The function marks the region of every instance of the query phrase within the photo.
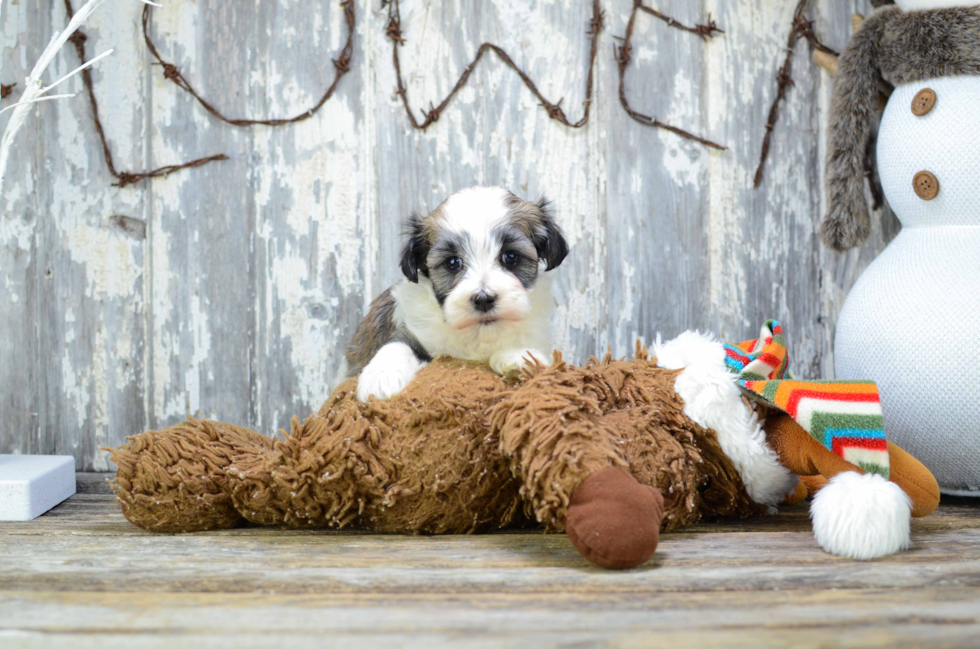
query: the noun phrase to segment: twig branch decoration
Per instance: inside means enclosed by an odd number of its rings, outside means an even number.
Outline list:
[[[667,23],[668,26],[695,34],[699,36],[704,40],[712,37],[717,33],[724,33],[711,18],[709,13],[707,24],[701,24],[691,27],[685,25],[655,9],[646,5],[640,0],[634,0],[633,15],[638,11],[647,13]]]
[[[347,30],[347,38],[338,58],[333,60],[335,75],[333,81],[318,102],[310,108],[290,118],[256,119],[234,119],[226,116],[197,92],[189,81],[175,65],[163,58],[149,33],[150,7],[146,6],[142,15],[142,30],[146,45],[157,64],[161,66],[165,77],[190,94],[214,117],[233,126],[244,127],[256,125],[279,126],[303,121],[314,116],[334,94],[341,78],[349,71],[353,52],[353,36],[356,26],[353,0],[347,0],[341,3]],[[182,164],[169,165],[145,172],[120,171],[116,167],[103,127],[90,73],[86,69],[83,73],[83,81],[90,101],[95,128],[102,144],[104,157],[109,171],[117,180],[116,186],[123,187],[149,178],[165,176],[179,170],[201,166],[210,162],[228,159],[226,155],[220,154],[194,160]],[[80,60],[86,62],[85,42],[88,37],[78,30],[70,39]],[[64,0],[69,19],[73,14],[71,0]]]
[[[635,0],[627,25],[625,36],[619,40],[623,43],[618,47],[614,47],[614,53],[619,69],[619,97],[621,105],[630,117],[641,124],[670,131],[684,138],[698,142],[706,146],[720,150],[726,150],[725,146],[694,134],[677,127],[660,121],[656,118],[639,112],[632,108],[627,97],[626,82],[626,71],[632,59],[632,41],[637,15],[641,11],[666,22],[668,26],[697,35],[703,40],[707,40],[719,33],[724,33],[708,15],[708,24],[701,24],[691,27],[682,24],[660,12],[646,5],[640,0]]]
[[[223,153],[179,164],[169,165],[148,171],[140,172],[121,171],[116,168],[111,150],[108,143],[100,117],[98,104],[95,94],[90,70],[86,68],[81,72],[82,78],[90,103],[94,125],[102,145],[103,155],[109,171],[117,179],[116,186],[122,187],[139,182],[147,178],[162,177],[179,170],[200,166],[215,161],[229,159]],[[80,30],[76,30],[68,39],[73,45],[80,62],[86,66],[89,62],[86,55],[85,43],[88,37]],[[64,0],[69,21],[74,17],[74,10],[70,0]],[[145,11],[149,10],[149,6],[144,6]]]
[[[226,116],[197,92],[190,82],[174,64],[163,59],[149,33],[150,12],[148,7],[144,9],[142,17],[142,30],[147,47],[158,65],[162,67],[164,76],[192,96],[214,117],[233,126],[246,127],[255,125],[280,126],[303,121],[313,117],[333,95],[342,77],[349,71],[353,54],[353,41],[356,24],[353,0],[344,0],[341,4],[344,14],[347,32],[346,41],[337,58],[333,60],[335,71],[334,79],[317,103],[308,109],[292,117],[263,119],[230,118]]]
[[[754,187],[758,188],[762,182],[764,169],[770,150],[772,133],[778,119],[780,105],[785,98],[788,88],[794,84],[791,74],[792,63],[795,47],[801,37],[805,39],[817,50],[829,55],[838,56],[837,52],[824,45],[816,36],[813,30],[813,22],[805,19],[805,10],[809,0],[799,0],[794,15],[788,40],[786,56],[783,64],[776,74],[777,86],[777,94],[770,108],[758,166],[755,173],[754,182]]]
[[[465,86],[476,66],[487,52],[492,51],[507,66],[516,72],[524,84],[546,110],[550,118],[572,128],[580,128],[589,121],[594,82],[594,65],[597,53],[598,36],[603,26],[604,13],[598,0],[593,0],[593,10],[587,33],[590,37],[590,54],[585,97],[582,117],[574,123],[569,120],[561,106],[562,100],[554,103],[545,98],[529,75],[518,66],[504,49],[492,43],[485,42],[481,45],[472,61],[465,69],[448,95],[435,108],[430,104],[429,111],[422,111],[424,116],[421,122],[416,116],[410,105],[407,88],[404,82],[400,64],[399,47],[405,43],[401,22],[399,0],[389,0],[388,5],[389,18],[385,34],[392,42],[393,62],[397,79],[397,93],[400,97],[413,128],[423,131],[438,120],[455,95]]]
[[[538,100],[551,118],[571,128],[581,128],[589,121],[593,99],[595,62],[598,51],[598,37],[603,27],[604,13],[598,0],[593,0],[592,15],[587,33],[590,37],[590,51],[582,118],[572,123],[562,108],[562,99],[554,103],[545,98],[529,75],[518,66],[504,49],[492,43],[483,43],[448,95],[436,106],[431,105],[420,120],[411,108],[400,65],[399,48],[405,41],[402,31],[399,0],[390,0],[388,4],[389,18],[385,33],[393,44],[393,59],[398,85],[397,90],[413,128],[423,130],[439,119],[456,94],[465,86],[478,63],[490,50],[507,66],[516,72],[524,84]],[[341,4],[347,29],[347,38],[337,58],[333,60],[336,76],[316,105],[292,117],[261,119],[228,117],[198,93],[189,80],[175,64],[164,59],[150,34],[150,8],[145,6],[142,16],[142,30],[145,43],[156,64],[161,66],[164,77],[195,98],[206,111],[217,119],[236,127],[247,127],[255,125],[280,126],[303,121],[315,115],[334,94],[342,77],[350,70],[356,21],[353,0],[344,0]],[[630,59],[632,33],[637,13],[641,11],[664,21],[671,27],[692,33],[706,39],[722,32],[709,17],[709,24],[689,27],[644,4],[639,0],[635,0],[623,45],[614,51],[620,71],[620,101],[630,117],[642,124],[663,129],[713,148],[725,150],[723,146],[633,110],[625,95],[625,71]],[[176,171],[227,159],[224,153],[142,172],[121,171],[117,169],[104,130],[90,72],[85,68],[82,77],[92,111],[93,122],[101,143],[107,167],[117,181],[116,185],[122,187],[150,178],[165,176]],[[88,66],[85,47],[86,35],[77,30],[70,39],[82,64]],[[70,0],[64,0],[69,20],[75,14]],[[13,86],[3,86],[3,97],[9,94]]]
[[[102,4],[105,0],[88,0],[76,14],[70,11],[68,23],[63,31],[55,30],[48,44],[41,53],[25,83],[24,90],[18,102],[0,111],[4,112],[9,109],[13,111],[0,141],[0,194],[2,191],[3,183],[14,139],[25,123],[35,104],[61,98],[75,97],[75,94],[49,95],[49,91],[79,73],[89,77],[89,68],[97,62],[112,53],[111,49],[87,61],[83,60],[80,66],[51,83],[46,84],[41,80],[52,61],[64,45],[78,35],[80,27],[95,10]],[[150,4],[152,0],[139,0]],[[0,0],[0,10],[2,10],[2,0]]]

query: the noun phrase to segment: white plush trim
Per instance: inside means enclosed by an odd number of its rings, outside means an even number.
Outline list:
[[[911,547],[910,528],[911,500],[899,486],[878,475],[847,471],[834,476],[815,496],[811,506],[814,534],[819,545],[827,552],[841,556],[863,560],[886,556]]]
[[[776,506],[796,487],[799,479],[780,463],[777,454],[768,446],[765,434],[755,412],[743,400],[734,375],[725,367],[725,353],[723,345],[711,336],[688,330],[670,342],[662,343],[659,337],[653,347],[659,366],[669,369],[684,369],[675,380],[675,390],[685,403],[684,414],[701,426],[712,429],[717,433],[720,446],[736,467],[750,497],[757,503]]]

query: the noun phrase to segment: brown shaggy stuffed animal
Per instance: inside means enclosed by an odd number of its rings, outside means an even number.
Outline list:
[[[277,440],[228,424],[192,420],[171,428],[137,435],[111,454],[119,469],[114,487],[125,516],[138,527],[159,532],[182,532],[230,528],[246,522],[295,528],[348,526],[381,532],[438,534],[481,532],[538,521],[554,531],[564,530],[581,554],[601,567],[624,568],[640,565],[654,553],[660,533],[693,523],[703,516],[744,517],[765,512],[768,505],[752,501],[732,460],[723,452],[716,433],[689,420],[673,385],[681,371],[661,368],[640,348],[635,361],[593,360],[581,368],[565,364],[557,352],[552,367],[536,366],[520,379],[504,379],[481,365],[441,357],[423,369],[405,391],[388,400],[362,403],[355,398],[356,378],[341,385],[318,412],[301,424],[294,417],[292,432]],[[820,472],[798,432],[809,438],[791,419],[776,417],[783,445],[801,471]],[[788,470],[792,483],[796,501],[806,496],[806,490]],[[893,475],[903,474],[893,461]]]

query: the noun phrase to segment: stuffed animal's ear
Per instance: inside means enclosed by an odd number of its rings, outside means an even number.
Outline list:
[[[535,243],[539,257],[546,260],[547,264],[545,271],[549,271],[559,266],[568,254],[569,248],[561,229],[556,222],[551,201],[544,197],[534,203],[540,213],[541,230],[537,233]]]
[[[414,283],[418,283],[418,275],[420,270],[425,274],[425,261],[428,245],[423,230],[423,223],[421,214],[415,213],[408,218],[404,226],[406,241],[402,251],[401,264],[402,272],[408,280]]]
[[[825,244],[834,250],[843,251],[864,243],[871,231],[870,215],[865,195],[865,153],[878,103],[879,84],[882,78],[877,59],[877,53],[884,26],[889,19],[895,15],[894,10],[881,10],[871,15],[853,36],[839,59],[839,70],[835,75],[828,130],[825,179],[828,210],[821,227],[821,236]]]

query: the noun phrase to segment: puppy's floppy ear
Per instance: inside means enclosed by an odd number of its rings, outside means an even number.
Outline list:
[[[541,227],[536,236],[535,244],[539,257],[546,260],[547,264],[545,271],[549,271],[559,266],[568,254],[569,248],[561,229],[556,222],[552,202],[546,198],[541,198],[533,204],[538,208]]]
[[[425,259],[428,253],[428,244],[423,229],[423,219],[419,213],[414,213],[405,221],[404,231],[407,238],[402,251],[401,264],[402,272],[408,280],[414,283],[418,283],[418,274],[421,269],[424,275],[428,271],[425,267]]]

